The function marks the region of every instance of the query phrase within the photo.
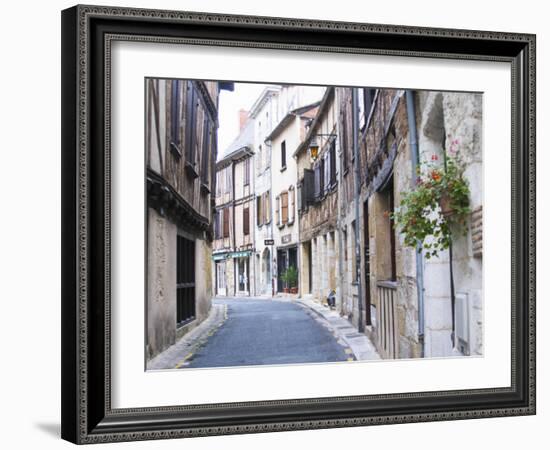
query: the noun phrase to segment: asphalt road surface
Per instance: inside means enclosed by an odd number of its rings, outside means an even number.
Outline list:
[[[289,301],[266,299],[244,299],[213,300],[218,303],[227,304],[227,319],[214,335],[210,337],[204,346],[197,350],[186,366],[190,368],[241,366],[257,365],[347,361],[349,356],[331,333],[302,307]]]

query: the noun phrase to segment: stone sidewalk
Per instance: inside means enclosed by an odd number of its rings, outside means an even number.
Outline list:
[[[369,338],[364,334],[359,332],[352,326],[348,320],[340,316],[338,312],[311,299],[303,298],[298,298],[295,302],[310,310],[321,319],[322,323],[331,331],[341,344],[351,349],[351,350],[356,361],[377,360],[381,358]]]
[[[202,323],[185,335],[177,342],[151,360],[147,364],[147,370],[158,370],[177,369],[185,365],[186,361],[202,346],[206,344],[207,340],[220,328],[227,319],[227,305],[217,304],[213,303],[209,316]]]

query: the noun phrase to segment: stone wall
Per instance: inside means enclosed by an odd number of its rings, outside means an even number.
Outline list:
[[[482,94],[460,93],[422,92],[418,94],[419,149],[422,161],[431,161],[433,155],[437,155],[438,161],[443,162],[444,151],[449,155],[455,155],[465,168],[464,174],[470,186],[470,205],[472,210],[483,205],[483,166],[481,133],[482,129]],[[445,356],[453,354],[462,354],[451,339],[452,327],[452,310],[450,280],[450,260],[448,251],[444,251],[437,257],[425,262],[425,300],[426,322],[425,326],[426,356]],[[465,354],[483,354],[482,329],[482,259],[473,255],[470,220],[466,237],[456,233],[453,237],[453,254],[452,263],[456,300],[464,303],[466,314],[462,317],[457,317],[455,324],[460,325],[464,317],[469,347]]]
[[[148,208],[147,269],[147,342],[146,351],[148,358],[152,358],[174,343],[176,339],[176,245],[177,227],[166,218],[160,216],[153,208]]]

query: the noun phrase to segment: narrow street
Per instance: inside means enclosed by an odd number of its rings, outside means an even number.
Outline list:
[[[239,298],[235,299],[217,299],[213,302],[227,307],[227,319],[218,329],[181,367],[197,368],[201,367],[219,367],[276,364],[348,361],[351,356],[328,329],[318,322],[307,309],[293,302],[274,299],[260,299]]]

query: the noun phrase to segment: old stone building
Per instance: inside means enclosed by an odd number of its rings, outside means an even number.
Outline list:
[[[271,190],[274,197],[273,209],[274,215],[273,239],[275,248],[274,252],[275,260],[274,286],[277,293],[298,293],[299,277],[298,251],[299,237],[299,227],[297,209],[297,165],[293,154],[302,143],[306,133],[306,125],[309,125],[315,116],[319,102],[311,104],[289,111],[281,120],[267,137],[266,142],[271,147],[271,169],[275,175],[272,179]],[[296,271],[297,277],[296,281],[285,280],[284,273],[291,268]]]
[[[357,88],[357,108],[352,107],[352,89],[338,88],[340,130],[342,144],[341,161],[340,198],[338,212],[339,228],[343,234],[344,252],[340,255],[342,293],[341,312],[370,337],[384,358],[407,358],[481,354],[481,243],[480,239],[481,193],[481,96],[474,94],[455,94],[451,93],[362,88]],[[470,205],[475,212],[469,222],[467,236],[453,236],[452,253],[445,251],[429,260],[414,248],[405,246],[403,235],[396,229],[392,216],[405,193],[414,189],[418,168],[426,163],[444,159],[451,147],[463,156],[465,175],[470,187]],[[353,114],[357,114],[358,155],[354,157],[352,119]],[[354,237],[356,223],[359,223],[359,258],[354,258]],[[355,187],[355,167],[358,163],[359,191]],[[358,214],[354,209],[356,197],[360,206]]]
[[[217,179],[215,201],[214,236],[213,251],[215,294],[223,296],[249,296],[255,292],[254,266],[255,262],[253,257],[254,243],[253,223],[255,198],[252,160],[253,154],[254,125],[252,121],[248,121],[243,127],[240,134],[226,150],[216,165],[216,175]]]
[[[272,186],[280,178],[281,170],[273,171],[272,162],[276,157],[281,155],[279,147],[275,152],[272,141],[267,138],[289,112],[318,101],[323,95],[324,88],[315,86],[283,85],[271,85],[266,87],[252,106],[248,114],[248,118],[254,125],[254,149],[255,193],[256,197],[255,210],[254,244],[255,252],[255,295],[273,295],[277,290],[277,254],[272,245],[277,226],[273,223],[275,215],[275,210],[280,211],[275,202],[275,195]],[[288,170],[287,175],[293,177],[292,171]]]
[[[307,133],[293,155],[297,162],[299,230],[300,244],[299,250],[300,276],[299,294],[304,297],[310,297],[322,302],[332,292],[340,291],[341,287],[338,282],[340,271],[337,263],[340,252],[340,236],[337,229],[338,184],[339,162],[338,151],[339,143],[337,125],[337,104],[335,100],[335,87],[327,88],[314,118],[308,126]]]
[[[216,144],[218,96],[220,88],[232,88],[231,84],[185,80],[147,79],[146,84],[146,169],[147,205],[146,228],[147,269],[146,348],[147,357],[151,358],[161,352],[204,319],[210,310],[212,293],[211,260],[212,220],[211,193],[214,183],[212,167],[216,159]]]

